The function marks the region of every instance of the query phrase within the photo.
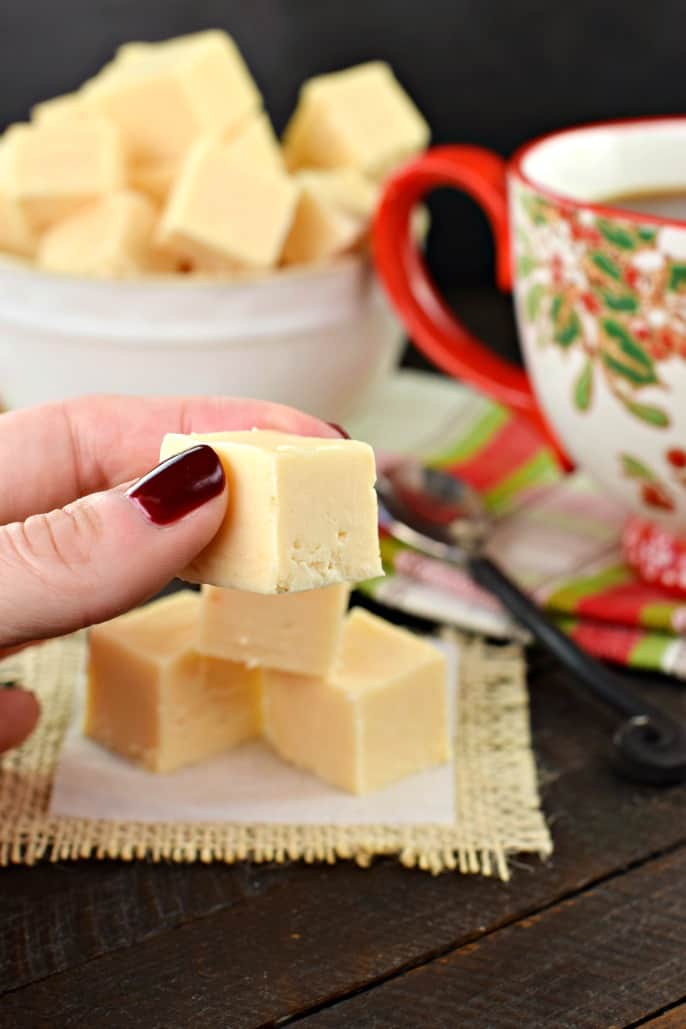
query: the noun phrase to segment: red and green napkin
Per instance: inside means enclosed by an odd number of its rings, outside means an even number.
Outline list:
[[[622,561],[619,538],[627,514],[579,472],[565,477],[551,451],[528,424],[497,405],[479,398],[465,402],[465,389],[455,385],[455,412],[418,445],[407,448],[434,467],[458,474],[480,492],[495,521],[489,552],[556,617],[562,627],[591,653],[623,665],[658,670],[686,679],[686,626],[686,604],[660,588],[643,583]],[[495,600],[481,592],[459,571],[422,556],[388,538],[382,527],[382,551],[387,577],[365,584],[363,589],[377,600],[425,616],[506,637],[517,631]]]

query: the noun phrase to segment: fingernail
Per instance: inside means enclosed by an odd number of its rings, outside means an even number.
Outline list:
[[[338,424],[330,422],[326,423],[339,434],[342,438],[346,439],[350,439],[350,437],[346,430]]]
[[[0,682],[0,690],[9,690],[22,689],[21,684],[16,680],[5,680]]]
[[[149,520],[158,525],[166,525],[179,520],[221,493],[225,485],[225,478],[221,462],[212,448],[206,445],[198,445],[164,461],[143,477],[127,491],[127,495]]]

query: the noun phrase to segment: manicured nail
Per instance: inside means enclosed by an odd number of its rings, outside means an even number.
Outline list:
[[[127,495],[149,520],[158,525],[166,525],[179,520],[221,493],[225,485],[225,478],[221,462],[212,448],[206,445],[199,445],[171,457],[160,464],[142,478],[127,491]]]
[[[5,680],[0,682],[0,690],[13,690],[22,689],[21,684],[16,680]]]
[[[347,439],[351,438],[345,429],[339,425],[335,423],[328,422],[327,424],[339,434],[342,438]]]

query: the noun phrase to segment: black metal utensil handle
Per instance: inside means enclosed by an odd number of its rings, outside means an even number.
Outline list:
[[[664,785],[680,782],[686,779],[686,728],[658,708],[643,699],[621,678],[582,650],[577,644],[554,625],[537,605],[489,558],[482,555],[470,555],[467,562],[471,576],[482,587],[496,596],[513,616],[525,626],[539,642],[573,674],[573,682],[584,686],[586,690],[626,717],[615,733],[614,742],[621,769],[628,776],[638,781]]]

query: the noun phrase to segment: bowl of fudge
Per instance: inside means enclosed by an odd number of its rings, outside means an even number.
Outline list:
[[[427,146],[430,129],[388,65],[377,60],[305,81],[281,139],[277,138],[257,85],[232,39],[223,31],[211,30],[161,42],[123,44],[104,67],[74,92],[37,103],[26,122],[10,125],[0,137],[0,397],[5,407],[18,407],[95,391],[145,394],[218,393],[260,397],[294,405],[337,422],[361,406],[398,361],[403,337],[375,278],[369,254],[369,229],[381,183],[397,166]]]

